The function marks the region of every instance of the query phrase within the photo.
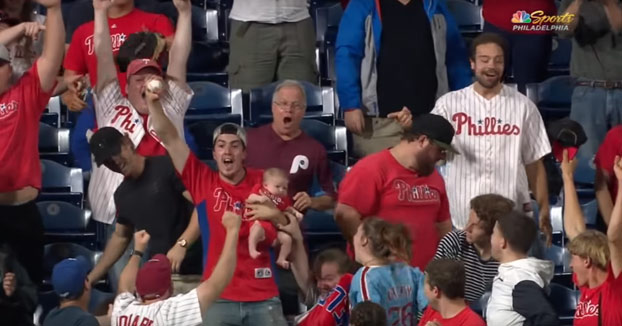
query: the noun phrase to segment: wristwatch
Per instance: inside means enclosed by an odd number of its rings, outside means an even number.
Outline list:
[[[182,238],[177,241],[177,244],[181,246],[182,248],[186,248],[188,244],[187,240],[186,240]]]
[[[141,251],[133,249],[130,254],[130,257],[134,255],[141,257],[143,257],[144,253]]]

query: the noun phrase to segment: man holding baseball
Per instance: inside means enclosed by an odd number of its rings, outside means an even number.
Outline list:
[[[149,88],[161,89],[162,105],[166,114],[173,122],[179,133],[183,135],[183,118],[191,100],[193,93],[186,83],[186,66],[191,46],[191,7],[190,0],[173,0],[179,14],[177,25],[178,36],[174,40],[170,50],[169,64],[165,77],[158,63],[150,59],[136,59],[130,62],[127,69],[127,97],[123,96],[115,67],[110,33],[108,24],[107,13],[114,0],[93,0],[94,14],[94,43],[97,60],[97,80],[94,93],[97,127],[113,127],[129,137],[137,153],[143,156],[166,155],[166,151],[150,126],[147,105],[143,96],[150,80]],[[97,220],[109,224],[113,223],[116,210],[113,197],[114,192],[123,180],[123,175],[113,172],[104,166],[98,167],[94,166],[89,187],[89,201]],[[117,273],[113,273],[112,283],[116,284]]]

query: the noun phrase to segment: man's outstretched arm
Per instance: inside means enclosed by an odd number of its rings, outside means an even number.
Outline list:
[[[61,66],[64,53],[64,47],[65,33],[64,24],[62,19],[61,4],[61,0],[38,0],[39,3],[47,8],[47,14],[45,28],[43,52],[37,61],[37,72],[39,77],[41,89],[45,92],[51,92],[56,82],[56,78]]]
[[[108,22],[108,10],[112,3],[112,0],[93,0],[94,14],[94,46],[95,54],[97,57],[97,79],[95,87],[96,93],[99,94],[109,83],[114,82],[117,77],[113,54],[112,45]]]
[[[145,92],[145,96],[149,110],[152,126],[164,146],[167,150],[175,168],[178,173],[182,173],[190,152],[189,148],[178,132],[173,124],[164,112],[160,99],[160,94],[152,92],[147,88]],[[163,81],[158,77],[153,77],[156,79]],[[150,79],[146,82],[149,83]]]
[[[136,279],[142,257],[136,255],[132,255],[129,261],[123,270],[120,276],[118,288],[118,293],[122,293],[127,292],[134,293],[136,288]],[[134,234],[134,251],[144,253],[147,248],[150,236],[145,230],[141,230]]]
[[[187,63],[191,48],[192,37],[191,18],[191,5],[190,0],[174,0],[173,2],[179,13],[177,23],[175,36],[170,50],[169,61],[169,65],[167,69],[167,75],[171,78],[181,83],[185,83],[186,79]]]

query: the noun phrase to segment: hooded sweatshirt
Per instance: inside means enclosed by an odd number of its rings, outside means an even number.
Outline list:
[[[554,272],[554,265],[551,261],[541,260],[531,257],[506,263],[500,264],[498,274],[493,281],[492,292],[487,306],[486,319],[488,325],[518,326],[523,325],[538,325],[545,326],[558,324],[557,316],[547,297],[545,290],[553,278]]]

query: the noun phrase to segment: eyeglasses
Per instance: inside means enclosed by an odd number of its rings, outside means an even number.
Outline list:
[[[304,109],[305,106],[297,102],[293,102],[279,101],[272,102],[277,105],[280,109],[291,108],[294,110],[300,110]]]

